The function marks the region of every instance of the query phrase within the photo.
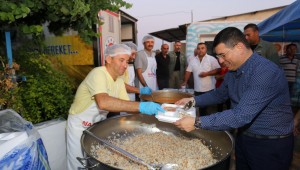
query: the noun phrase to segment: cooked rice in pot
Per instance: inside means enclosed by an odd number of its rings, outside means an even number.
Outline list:
[[[113,144],[142,159],[149,164],[153,163],[156,164],[165,164],[169,163],[174,164],[178,164],[178,169],[188,169],[188,170],[204,168],[217,162],[217,160],[213,158],[213,155],[211,151],[208,147],[204,145],[200,139],[189,139],[187,138],[164,134],[163,132],[158,132],[150,134],[138,134],[125,139],[115,138],[110,140]],[[108,165],[122,169],[148,169],[144,166],[132,161],[131,159],[121,155],[116,152],[111,150],[103,145],[98,144],[91,147],[92,152],[99,161]]]

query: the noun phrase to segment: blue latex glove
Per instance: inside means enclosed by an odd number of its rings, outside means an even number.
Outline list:
[[[152,102],[141,102],[139,106],[139,110],[141,113],[149,115],[153,115],[153,114],[155,115],[159,112],[157,111],[165,112],[165,110],[163,110],[159,104]]]
[[[149,87],[143,87],[141,88],[140,89],[140,93],[141,95],[144,94],[149,95],[153,92],[152,91]]]

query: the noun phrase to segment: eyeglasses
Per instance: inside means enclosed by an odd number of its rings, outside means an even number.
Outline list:
[[[219,58],[223,58],[224,59],[228,53],[229,51],[233,50],[233,48],[238,44],[236,44],[226,52],[223,54],[216,54],[216,56],[219,60]]]

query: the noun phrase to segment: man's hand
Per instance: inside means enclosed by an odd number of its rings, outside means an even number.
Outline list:
[[[190,116],[186,116],[182,118],[183,119],[178,120],[174,123],[176,126],[182,130],[189,132],[195,129],[194,125],[195,123],[195,118]]]
[[[184,98],[174,103],[177,105],[184,105],[191,100],[193,100],[193,98]]]
[[[179,85],[181,86],[186,86],[187,84],[187,82],[184,82]]]
[[[199,75],[199,77],[204,78],[202,77],[207,77],[208,76],[207,72],[201,72]]]

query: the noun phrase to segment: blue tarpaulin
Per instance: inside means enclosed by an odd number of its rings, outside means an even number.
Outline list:
[[[300,0],[296,0],[296,1],[289,5],[284,8],[270,17],[258,24],[260,35],[261,38],[268,41],[277,42],[299,42],[300,40]]]

